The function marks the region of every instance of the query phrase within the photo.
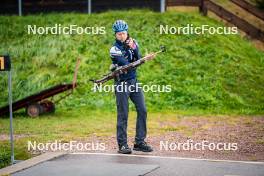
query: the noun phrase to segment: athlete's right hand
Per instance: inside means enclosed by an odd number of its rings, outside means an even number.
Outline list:
[[[145,56],[146,58],[146,60],[152,60],[156,55],[156,53],[150,53]]]

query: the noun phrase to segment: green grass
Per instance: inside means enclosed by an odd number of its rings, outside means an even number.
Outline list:
[[[117,19],[123,19],[128,22],[131,36],[137,39],[141,47],[141,51],[143,55],[149,52],[158,50],[160,44],[167,46],[168,52],[160,55],[153,61],[146,64],[138,69],[139,80],[144,84],[172,85],[172,93],[146,93],[146,100],[149,111],[167,111],[174,110],[207,111],[211,113],[230,113],[253,114],[263,113],[264,107],[264,79],[263,75],[264,67],[264,53],[255,49],[251,43],[237,35],[231,36],[225,35],[159,35],[159,24],[167,24],[171,26],[183,26],[189,23],[198,26],[205,24],[212,26],[222,26],[221,22],[204,17],[197,13],[169,12],[163,14],[146,11],[124,11],[115,11],[92,15],[80,14],[44,14],[20,17],[16,16],[0,16],[0,54],[10,53],[13,63],[13,95],[15,100],[19,99],[62,82],[68,82],[72,80],[76,58],[80,57],[82,59],[78,77],[79,85],[74,95],[59,104],[59,106],[71,109],[82,107],[113,112],[115,102],[113,93],[95,93],[91,91],[92,85],[88,80],[92,78],[97,78],[106,73],[111,62],[109,55],[109,49],[114,40],[111,28],[112,23]],[[76,24],[80,26],[106,26],[106,35],[28,35],[26,29],[28,24],[40,26],[52,26],[56,23],[64,25]],[[0,106],[7,103],[7,79],[1,71],[0,90],[1,88]]]
[[[68,142],[71,140],[87,140],[91,136],[107,136],[115,134],[115,115],[111,113],[96,111],[91,112],[83,108],[80,110],[76,110],[68,111],[64,109],[60,109],[54,114],[47,114],[35,119],[29,118],[22,114],[15,114],[14,122],[15,146],[15,158],[18,160],[24,160],[32,157],[35,154],[27,150],[27,145],[28,141],[40,143],[54,142],[56,140],[63,142]],[[0,164],[0,168],[5,166],[10,163],[10,154],[9,131],[9,119],[0,119],[0,134],[5,136],[7,140],[0,140],[0,157],[1,155]],[[135,120],[132,117],[130,121]]]
[[[159,14],[146,11],[131,11],[127,13],[115,12],[89,15],[77,14],[55,14],[20,17],[1,17],[1,53],[9,53],[13,59],[14,84],[14,98],[18,99],[58,83],[71,81],[76,57],[82,58],[81,67],[79,73],[79,87],[75,96],[62,102],[63,106],[74,108],[82,106],[93,109],[98,108],[111,111],[114,101],[112,93],[94,93],[90,91],[92,84],[86,81],[106,72],[110,62],[108,51],[113,40],[111,25],[114,20],[120,18],[125,19],[130,25],[130,34],[140,42],[142,54],[157,49],[160,44],[168,46],[168,52],[160,56],[154,61],[145,65],[139,69],[139,80],[146,84],[171,84],[173,89],[171,93],[164,94],[146,93],[147,103],[150,110],[171,109],[206,109],[217,112],[238,110],[242,113],[254,113],[263,112],[263,62],[264,54],[256,50],[251,44],[237,36],[202,36],[192,35],[188,36],[168,35],[159,35],[157,25],[162,24],[167,24],[175,26],[191,23],[195,25],[209,24],[213,26],[222,26],[217,22],[197,14],[171,13]],[[65,36],[61,35],[54,36],[50,35],[41,36],[28,35],[25,28],[27,24],[36,24],[40,26],[52,25],[56,23],[67,25],[68,24],[77,24],[81,26],[106,26],[107,34],[90,36],[80,35]],[[6,80],[1,78],[1,88],[6,96]],[[6,97],[1,95],[0,104],[6,104]]]

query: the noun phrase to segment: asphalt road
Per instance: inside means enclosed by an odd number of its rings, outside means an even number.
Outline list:
[[[211,160],[205,160],[193,159],[162,157],[142,156],[110,154],[81,154],[68,154],[39,164],[13,174],[15,176],[36,176],[34,175],[43,176],[45,175],[56,176],[62,175],[67,176],[85,176],[89,175],[94,176],[136,176],[140,175],[151,176],[264,176],[264,163],[244,162],[217,161]]]

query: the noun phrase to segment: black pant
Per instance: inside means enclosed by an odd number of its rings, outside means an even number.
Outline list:
[[[143,93],[141,89],[136,90],[131,87],[132,91],[130,90],[118,92],[116,88],[115,93],[116,97],[117,113],[117,141],[119,145],[122,145],[127,144],[127,124],[129,108],[128,99],[130,98],[136,107],[137,113],[136,133],[135,140],[136,143],[140,143],[143,142],[146,137],[147,130],[146,127],[147,112],[145,104],[144,97]],[[117,81],[116,80],[115,85],[120,85],[121,83],[123,88],[127,87],[127,88],[132,85],[136,86],[137,81],[136,79],[132,79],[125,82],[121,82]]]

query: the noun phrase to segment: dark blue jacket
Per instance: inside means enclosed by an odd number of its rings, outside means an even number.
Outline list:
[[[121,66],[126,65],[137,60],[141,58],[141,56],[139,50],[138,44],[134,39],[134,41],[136,45],[135,49],[128,48],[120,41],[116,40],[116,41],[113,45],[110,50],[110,55],[113,64],[118,64],[116,65]],[[126,73],[121,74],[118,79],[121,81],[129,80],[132,79],[136,78],[136,69],[132,69]]]

